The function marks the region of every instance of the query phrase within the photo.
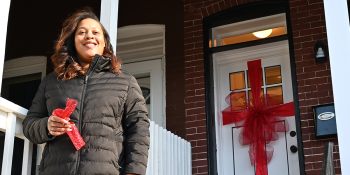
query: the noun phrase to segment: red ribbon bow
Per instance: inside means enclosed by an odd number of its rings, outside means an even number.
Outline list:
[[[252,166],[256,165],[256,175],[267,175],[267,165],[272,159],[274,148],[269,145],[264,145],[270,143],[270,141],[278,140],[278,136],[277,132],[286,132],[289,130],[287,120],[282,120],[280,117],[294,116],[294,103],[292,102],[280,105],[267,105],[274,101],[274,95],[261,95],[261,81],[262,77],[261,66],[261,60],[248,61],[248,74],[251,85],[252,97],[253,98],[251,103],[246,103],[246,96],[236,92],[232,92],[226,97],[226,101],[230,106],[222,111],[223,121],[223,125],[235,123],[237,128],[243,127],[240,133],[239,138],[240,143],[242,146],[246,145],[250,145],[249,154]],[[245,110],[237,110],[237,107]]]

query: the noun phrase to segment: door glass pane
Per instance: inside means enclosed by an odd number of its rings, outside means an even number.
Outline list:
[[[266,85],[268,85],[282,83],[281,72],[281,68],[280,66],[277,66],[273,67],[265,68],[266,81]]]
[[[286,30],[285,27],[277,27],[279,28],[265,29],[267,30],[258,31],[246,34],[233,36],[224,38],[222,40],[222,46],[227,45],[240,43],[257,40],[273,37],[282,35],[286,34]]]
[[[245,72],[240,72],[236,73],[230,73],[230,90],[232,91],[242,89],[246,88],[245,87]]]
[[[2,84],[1,97],[2,97],[18,105],[27,109],[29,109],[32,103],[32,101],[37,91],[41,81],[41,73],[37,73],[35,74],[31,74],[22,76],[7,78],[3,79]]]
[[[268,105],[276,105],[283,104],[283,99],[282,86],[277,86],[279,87],[273,87],[267,88],[268,100]]]
[[[248,85],[249,89],[251,87],[249,77],[249,71],[247,69],[247,73]],[[263,83],[263,79],[261,75],[261,83],[262,87],[264,84]]]
[[[145,99],[146,103],[146,107],[148,111],[148,117],[149,119],[151,115],[150,104],[151,98],[150,81],[150,73],[143,73],[145,74],[140,74],[134,75],[141,89],[143,96]]]
[[[253,101],[252,91],[249,91],[249,102],[251,106],[254,106]],[[261,90],[260,96],[261,98],[264,94],[264,92],[262,88]]]
[[[246,91],[241,91],[243,92],[238,92],[233,94],[231,97],[231,104],[232,110],[241,110],[246,109],[247,105],[246,107]]]

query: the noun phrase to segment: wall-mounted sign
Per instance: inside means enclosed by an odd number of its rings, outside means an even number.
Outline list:
[[[313,109],[315,125],[315,135],[317,139],[321,139],[326,138],[335,137],[337,136],[336,117],[334,106],[333,102],[332,104],[327,104],[314,106],[312,107]]]

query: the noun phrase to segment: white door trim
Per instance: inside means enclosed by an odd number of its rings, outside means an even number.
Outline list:
[[[130,73],[134,75],[135,74],[150,73],[151,99],[151,114],[150,119],[156,123],[164,128],[166,128],[166,120],[165,116],[163,112],[165,107],[165,101],[163,101],[165,95],[164,86],[162,64],[162,59],[156,59],[154,60],[144,61],[135,63],[125,64],[122,67],[122,69],[126,70]]]

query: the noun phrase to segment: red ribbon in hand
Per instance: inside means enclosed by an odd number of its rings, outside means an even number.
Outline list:
[[[222,111],[223,121],[223,125],[235,123],[237,128],[243,127],[240,133],[239,138],[240,143],[242,146],[246,145],[250,145],[249,154],[252,166],[256,165],[256,175],[267,175],[267,164],[271,161],[273,154],[273,147],[265,144],[269,144],[272,141],[278,140],[278,136],[277,132],[286,132],[289,130],[287,120],[283,120],[279,117],[295,116],[294,107],[294,103],[292,102],[280,105],[267,105],[273,103],[275,96],[271,95],[261,95],[261,81],[262,77],[261,66],[261,60],[248,61],[248,74],[251,85],[252,97],[252,102],[247,103],[246,96],[239,92],[232,92],[226,97],[226,101],[230,106]],[[245,110],[238,110],[243,109]]]
[[[63,111],[63,109],[58,109],[54,110],[52,115],[59,117],[68,121],[70,116],[74,110],[77,104],[77,102],[68,98],[67,100],[66,107]],[[74,124],[74,122],[68,122],[70,123],[72,127],[71,126],[72,131],[68,132],[67,133],[77,150],[81,149],[85,144],[77,128]]]

